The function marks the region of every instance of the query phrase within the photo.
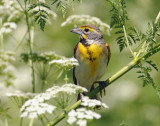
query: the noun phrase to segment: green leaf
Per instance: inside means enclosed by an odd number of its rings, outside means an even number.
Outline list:
[[[120,0],[117,2],[116,2],[113,0],[105,0],[110,3],[112,7],[110,11],[112,13],[110,25],[111,29],[113,27],[119,30],[118,31],[114,33],[116,34],[120,34],[124,33],[123,31],[123,27],[128,19],[126,8],[126,4],[124,0]],[[127,47],[126,44],[124,37],[125,36],[120,35],[116,40],[118,45],[119,45],[120,52],[125,48],[123,47]],[[132,41],[136,42],[135,41],[134,36],[130,34],[129,44],[132,45]]]
[[[33,16],[39,13],[39,11],[33,11],[30,16]]]
[[[55,4],[59,1],[57,0],[51,0],[53,1],[52,4]]]
[[[141,72],[143,71],[139,70],[135,73],[143,73]]]
[[[46,13],[44,14],[49,15],[47,11],[43,10],[41,10],[41,13]]]
[[[122,30],[118,30],[120,31],[115,32],[115,34],[119,34],[123,33],[124,35],[124,31]]]
[[[49,9],[50,10],[51,9],[48,5],[44,3],[40,3],[40,6],[42,6]]]
[[[155,64],[151,61],[145,61],[150,65],[157,71],[158,71],[158,67],[155,65],[157,64]]]
[[[44,29],[46,22],[43,18],[41,18],[38,20],[38,24],[40,24],[40,27],[43,32],[44,30]]]
[[[135,44],[137,40],[135,37],[132,33],[129,33],[128,36],[129,36],[129,40],[134,42]]]
[[[29,7],[28,11],[29,11],[37,7],[39,5],[35,4],[33,4],[30,6]]]
[[[118,45],[119,45],[120,51],[121,52],[124,48],[125,47],[127,46],[125,42],[125,40],[124,36],[119,36],[119,38],[118,36],[116,40]]]
[[[40,15],[39,15],[35,17],[35,23],[40,17]]]

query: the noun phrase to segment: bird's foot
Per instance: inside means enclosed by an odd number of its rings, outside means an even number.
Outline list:
[[[101,98],[102,96],[102,91],[104,91],[104,96],[106,94],[105,87],[107,86],[107,82],[105,81],[98,81],[94,82],[99,84],[100,92]]]

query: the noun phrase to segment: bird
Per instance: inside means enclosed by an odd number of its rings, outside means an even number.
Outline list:
[[[110,61],[111,53],[109,45],[104,41],[103,35],[99,28],[97,26],[89,24],[90,25],[83,25],[79,27],[72,29],[71,32],[74,33],[78,34],[80,36],[80,40],[76,45],[74,49],[74,59],[75,57],[78,61],[79,65],[74,67],[73,70],[73,78],[74,84],[84,87],[90,92],[95,88],[95,82],[100,82],[99,85],[100,86],[103,88],[106,83],[103,81],[99,81],[104,74],[108,65],[109,61]],[[85,95],[84,93],[82,94],[83,93],[79,94],[77,100],[81,99]],[[93,98],[98,100],[100,99],[98,95],[97,95]]]

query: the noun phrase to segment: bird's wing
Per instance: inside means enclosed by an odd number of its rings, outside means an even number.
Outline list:
[[[78,85],[77,84],[77,80],[75,76],[75,66],[73,69],[73,80],[74,84]],[[74,58],[76,58],[76,53],[78,46],[79,43],[78,42],[74,49]]]
[[[78,46],[79,43],[77,43],[74,49],[74,58],[76,58],[76,53]]]
[[[109,45],[106,43],[105,46],[107,47],[108,51],[108,57],[107,66],[109,62],[111,57],[111,53]]]

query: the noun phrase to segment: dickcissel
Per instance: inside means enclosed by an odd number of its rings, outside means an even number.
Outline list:
[[[111,54],[109,46],[104,40],[103,37],[103,35],[99,28],[93,25],[83,25],[83,26],[76,28],[75,28],[70,31],[77,34],[80,36],[80,40],[77,44],[74,49],[74,56],[78,61],[79,65],[74,68],[73,71],[73,79],[75,84],[78,85],[82,86],[88,89],[88,91],[92,91],[94,88],[94,84],[95,82],[100,80],[100,79],[104,74],[105,72],[110,59]],[[81,97],[79,94],[78,99],[78,101]],[[98,99],[99,99],[97,95],[95,98]]]

